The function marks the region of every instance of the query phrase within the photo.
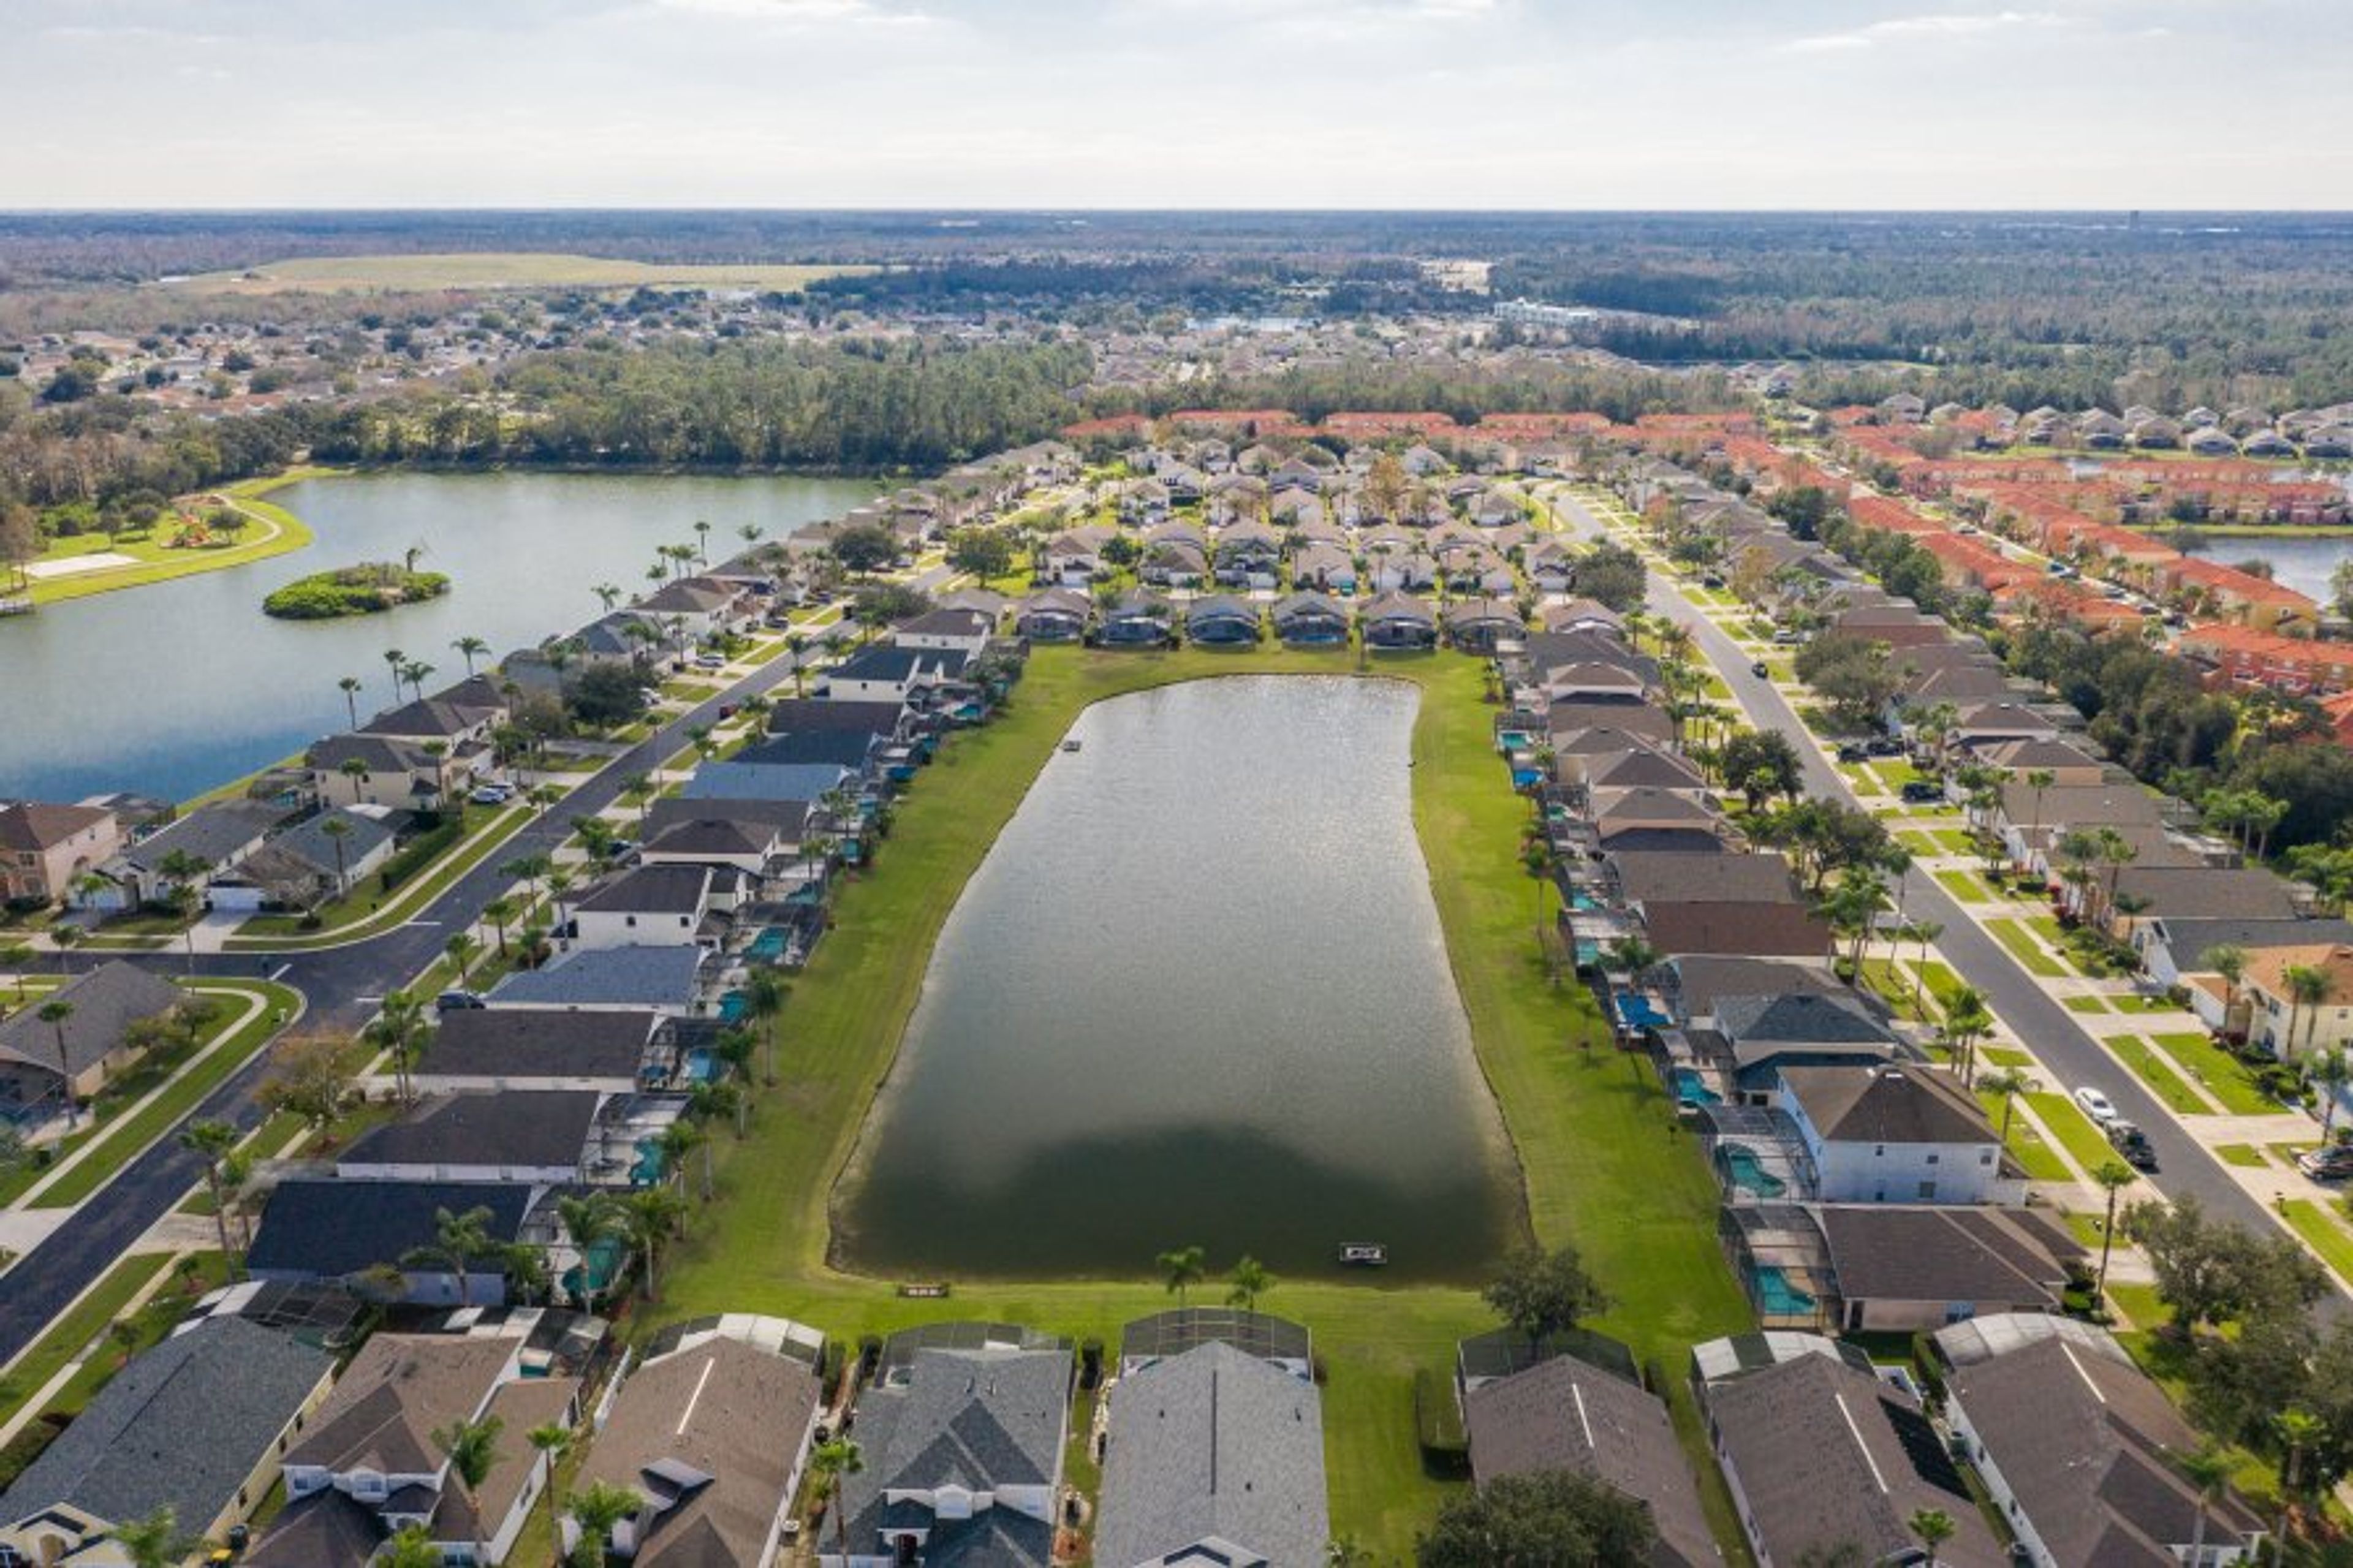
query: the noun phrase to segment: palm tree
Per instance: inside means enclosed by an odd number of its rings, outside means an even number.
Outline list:
[[[740,1141],[746,1135],[749,1098],[740,1084],[731,1081],[714,1081],[695,1084],[689,1093],[689,1114],[701,1121],[725,1118],[733,1121],[735,1138]]]
[[[764,965],[750,970],[744,990],[747,1012],[759,1026],[763,1048],[765,1082],[773,1087],[777,1081],[776,1060],[777,1022],[790,992],[790,984],[781,971],[773,966]]]
[[[172,1568],[195,1551],[201,1542],[184,1534],[178,1528],[174,1508],[167,1502],[139,1520],[115,1524],[112,1533],[113,1542],[134,1568]]]
[[[596,584],[591,591],[599,600],[605,611],[608,614],[614,610],[626,592],[617,585],[608,582]]]
[[[644,1259],[646,1296],[649,1302],[659,1302],[658,1263],[660,1247],[675,1233],[686,1212],[685,1201],[667,1186],[635,1190],[622,1202],[628,1237]]]
[[[703,1152],[701,1194],[702,1203],[709,1204],[713,1194],[713,1175],[710,1141],[702,1130],[681,1119],[664,1127],[655,1142],[667,1163],[683,1176],[689,1157],[699,1146]]]
[[[2235,1012],[2239,999],[2239,990],[2247,970],[2250,955],[2245,948],[2234,943],[2221,943],[2207,949],[2201,956],[2200,963],[2224,979],[2226,984],[2224,1033],[2228,1035],[2231,1016]]]
[[[847,1509],[840,1500],[848,1479],[863,1471],[862,1453],[858,1443],[839,1437],[817,1446],[810,1456],[810,1468],[820,1495],[828,1500],[828,1507],[836,1519],[838,1550],[847,1559]]]
[[[2041,807],[2045,791],[2056,784],[2057,776],[2055,770],[2045,768],[2027,769],[2022,779],[2031,790],[2032,805],[2029,832],[2024,841],[2030,844],[2035,841],[2039,834]]]
[[[2202,1566],[2209,1515],[2213,1504],[2227,1485],[2234,1468],[2228,1451],[2209,1440],[2189,1454],[2179,1456],[2178,1462],[2184,1475],[2197,1488],[2198,1500],[2190,1548],[2183,1561],[2194,1568]],[[2292,1408],[2277,1417],[2284,1436],[2290,1418],[2300,1415],[2310,1421],[2315,1433],[2322,1425],[2307,1412]]]
[[[27,984],[29,967],[36,955],[36,950],[28,942],[12,941],[0,945],[0,968],[6,968],[16,975],[16,1005],[20,1008],[26,1005],[28,994]]]
[[[708,566],[707,552],[709,537],[712,525],[705,520],[696,520],[692,525],[697,537],[693,550],[697,563]]]
[[[400,693],[403,678],[402,672],[406,658],[405,651],[396,647],[385,650],[383,657],[391,671],[395,686],[394,705],[398,706],[401,700]]]
[[[341,898],[349,890],[347,859],[344,840],[353,833],[354,829],[350,821],[343,816],[332,816],[321,824],[321,831],[329,840],[335,853],[336,868],[335,897]]]
[[[338,686],[346,698],[348,713],[352,729],[355,731],[358,726],[356,711],[356,695],[362,688],[362,682],[355,677],[346,676],[339,679]]]
[[[459,931],[450,935],[445,942],[445,951],[453,964],[453,978],[461,986],[465,984],[473,961],[479,951],[479,940],[467,931]]]
[[[1256,1258],[1244,1254],[1235,1266],[1229,1278],[1230,1287],[1226,1304],[1254,1311],[1260,1298],[1274,1287],[1276,1279]]]
[[[1973,986],[1962,985],[1947,1000],[1943,1032],[1959,1067],[1965,1087],[1974,1086],[1977,1044],[1995,1022],[1983,994]]]
[[[234,1279],[237,1271],[237,1251],[232,1245],[228,1227],[227,1184],[224,1179],[224,1163],[243,1137],[235,1124],[218,1119],[203,1119],[188,1123],[178,1135],[180,1145],[200,1155],[204,1161],[203,1178],[213,1207],[221,1251]]]
[[[1203,1279],[1206,1272],[1206,1250],[1200,1246],[1189,1246],[1160,1253],[1155,1259],[1156,1267],[1161,1270],[1167,1290],[1178,1296],[1180,1306],[1185,1305],[1189,1286]]]
[[[2286,967],[2282,973],[2282,981],[2289,991],[2292,1003],[2289,1038],[2293,1042],[2296,1019],[2301,1014],[2305,1026],[2305,1049],[2309,1052],[2320,1005],[2327,1000],[2333,989],[2333,979],[2327,972],[2314,966],[2298,964]]]
[[[399,675],[401,679],[406,680],[415,693],[417,699],[421,701],[423,697],[423,686],[427,679],[435,672],[436,667],[427,661],[407,661],[400,667]]]
[[[487,654],[490,650],[490,645],[479,637],[468,635],[455,639],[451,646],[464,659],[469,679],[474,674],[474,661],[477,657]]]
[[[488,900],[482,907],[481,918],[491,922],[496,932],[498,956],[503,960],[507,954],[507,939],[508,926],[517,912],[513,900],[502,895]]]
[[[534,1426],[526,1434],[528,1442],[540,1458],[544,1468],[543,1495],[547,1505],[552,1538],[555,1533],[555,1471],[574,1444],[574,1433],[570,1428],[558,1423],[550,1422]]]
[[[339,772],[346,778],[352,781],[352,792],[354,801],[367,799],[367,788],[372,783],[372,774],[368,764],[360,757],[346,758],[340,765]]]
[[[1952,1517],[1943,1510],[1923,1509],[1913,1512],[1907,1521],[1907,1528],[1922,1543],[1927,1553],[1926,1568],[1937,1568],[1936,1549],[1956,1533],[1957,1526]]]
[[[501,875],[526,881],[533,903],[541,897],[541,882],[552,867],[552,858],[544,853],[535,853],[512,858],[497,868]]]
[[[379,1005],[379,1014],[363,1032],[363,1038],[389,1059],[395,1077],[396,1092],[404,1103],[413,1103],[416,1098],[409,1070],[426,1031],[423,1001],[417,994],[396,989],[385,994]]]
[[[79,1123],[64,1025],[76,1012],[75,1005],[59,997],[44,1003],[37,1015],[38,1020],[50,1025],[53,1032],[69,1131]]]
[[[2103,1223],[2100,1261],[2095,1281],[2094,1302],[2105,1314],[2105,1283],[2111,1258],[2118,1194],[2136,1179],[2132,1169],[2119,1161],[2105,1160],[2090,1173],[2091,1179],[2105,1193],[2105,1211]]]
[[[498,1250],[488,1231],[495,1215],[487,1205],[477,1205],[456,1215],[444,1206],[435,1209],[436,1240],[430,1245],[411,1249],[400,1259],[404,1267],[446,1266],[456,1277],[460,1308],[470,1307],[470,1265],[491,1256]]]
[[[2323,1143],[2330,1142],[2340,1092],[2348,1081],[2353,1081],[2353,1063],[2349,1063],[2344,1049],[2333,1048],[2313,1058],[2308,1075],[2321,1100]]]
[[[441,1448],[478,1524],[480,1520],[479,1491],[499,1458],[497,1443],[503,1426],[502,1417],[490,1415],[473,1420],[460,1420],[432,1433],[433,1441]],[[476,1562],[482,1557],[478,1530],[476,1542]]]
[[[2002,1111],[1997,1141],[2006,1151],[2017,1096],[2033,1092],[2038,1087],[2038,1081],[2019,1068],[2003,1068],[1986,1074],[1977,1084],[1978,1090],[1997,1096],[2001,1103]]]
[[[574,1249],[581,1255],[584,1301],[592,1312],[596,1305],[590,1253],[601,1242],[628,1239],[628,1223],[617,1202],[610,1193],[594,1193],[585,1196],[559,1196],[556,1206],[559,1221]]]
[[[574,1560],[598,1568],[604,1563],[612,1530],[617,1523],[637,1514],[643,1503],[635,1490],[599,1480],[567,1499],[566,1510],[579,1530],[582,1542]]]
[[[194,973],[195,952],[194,943],[196,906],[199,900],[194,886],[212,869],[209,862],[185,849],[174,847],[158,861],[155,868],[167,886],[167,901],[188,922],[185,929],[189,973]]]

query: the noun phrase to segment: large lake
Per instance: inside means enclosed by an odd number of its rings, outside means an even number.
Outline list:
[[[1113,700],[1088,709],[1071,731],[1083,750],[1055,753],[946,921],[893,1072],[837,1206],[839,1249],[860,1268],[894,1277],[1144,1275],[1163,1250],[1202,1245],[1215,1276],[1249,1252],[1280,1274],[1331,1273],[1340,1243],[1386,1243],[1394,1276],[1472,1279],[1518,1235],[1518,1185],[1499,1119],[1477,1069],[1411,816],[1409,746],[1419,694],[1411,685],[1343,678],[1246,677],[1192,683]],[[952,790],[944,773],[917,789]]]
[[[710,521],[712,559],[742,548],[738,526],[760,525],[768,540],[855,506],[875,493],[866,482],[792,478],[617,477],[503,473],[478,475],[383,474],[301,482],[272,494],[314,530],[313,547],[246,566],[53,605],[35,615],[0,620],[0,793],[63,800],[125,788],[169,799],[186,798],[297,751],[349,722],[339,677],[359,677],[363,716],[392,700],[385,650],[396,647],[436,667],[438,681],[464,674],[454,639],[478,636],[501,654],[572,630],[603,612],[591,589],[602,582],[641,592],[658,544],[695,542],[694,521]],[[268,592],[308,573],[364,560],[394,559],[421,542],[420,567],[452,576],[448,596],[377,616],[312,624],[269,619],[259,609]]]
[[[2275,582],[2301,593],[2326,605],[2334,598],[2330,579],[2337,564],[2353,553],[2353,537],[2234,537],[2211,539],[2193,554],[2230,565],[2256,557],[2273,563]]]

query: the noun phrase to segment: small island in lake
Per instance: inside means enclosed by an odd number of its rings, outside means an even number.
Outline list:
[[[303,619],[334,618],[378,613],[404,604],[438,597],[450,590],[447,574],[419,571],[397,563],[364,563],[307,575],[271,593],[264,602],[265,614],[280,618]]]

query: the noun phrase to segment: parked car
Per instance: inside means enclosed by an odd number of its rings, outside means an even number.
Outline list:
[[[510,784],[494,783],[476,784],[472,794],[465,797],[478,805],[503,805],[515,797],[515,786]]]
[[[1771,675],[1770,668],[1767,661],[1760,659],[1753,662],[1750,668],[1753,676],[1762,679],[1769,679]]]
[[[2120,1119],[2107,1123],[2105,1131],[2111,1144],[2128,1164],[2140,1171],[2154,1172],[2158,1167],[2154,1150],[2146,1136],[2137,1125]]]
[[[1784,628],[1774,633],[1771,640],[1778,646],[1791,646],[1803,644],[1806,639],[1803,633],[1795,629]]]
[[[1916,779],[1903,784],[1900,792],[1901,799],[1908,803],[1935,803],[1945,799],[1945,790],[1941,781]]]
[[[435,1005],[437,1012],[480,1009],[488,1006],[485,999],[478,993],[469,990],[452,989],[444,991],[437,996]]]
[[[2334,1144],[2306,1151],[2296,1158],[2296,1166],[2301,1173],[2316,1181],[2330,1182],[2353,1178],[2353,1144]]]
[[[1838,762],[1847,763],[1861,763],[1866,762],[1869,754],[1862,744],[1856,742],[1846,742],[1837,747],[1835,755]]]
[[[726,658],[720,654],[706,652],[696,656],[693,661],[695,668],[705,670],[717,670],[724,668],[727,662]]]
[[[1903,755],[1905,749],[1902,742],[1891,737],[1877,736],[1871,738],[1864,742],[1864,750],[1870,757],[1892,757]]]
[[[2089,1086],[2082,1086],[2073,1090],[2073,1098],[2081,1109],[2097,1124],[2105,1128],[2110,1123],[2121,1120],[2119,1113],[2111,1100],[2101,1089]]]

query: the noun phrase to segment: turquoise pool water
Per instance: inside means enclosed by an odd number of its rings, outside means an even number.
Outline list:
[[[1779,1196],[1788,1189],[1785,1183],[1764,1169],[1755,1152],[1740,1144],[1724,1144],[1716,1152],[1734,1184],[1763,1197]]]
[[[1776,1266],[1759,1266],[1751,1272],[1754,1292],[1761,1311],[1775,1315],[1799,1315],[1811,1312],[1816,1307],[1815,1298],[1790,1284],[1784,1271]]]
[[[1676,1068],[1672,1073],[1676,1100],[1683,1105],[1701,1105],[1721,1103],[1722,1096],[1711,1089],[1697,1071],[1689,1068]]]
[[[772,963],[783,954],[786,934],[782,928],[768,927],[759,931],[746,950],[747,957]]]
[[[718,1016],[723,1022],[732,1023],[740,1022],[749,1015],[748,998],[741,991],[732,991],[725,994],[721,1000]]]
[[[1653,1005],[1647,996],[1620,991],[1614,997],[1615,1009],[1621,1023],[1630,1027],[1647,1027],[1665,1025],[1671,1020]]]

